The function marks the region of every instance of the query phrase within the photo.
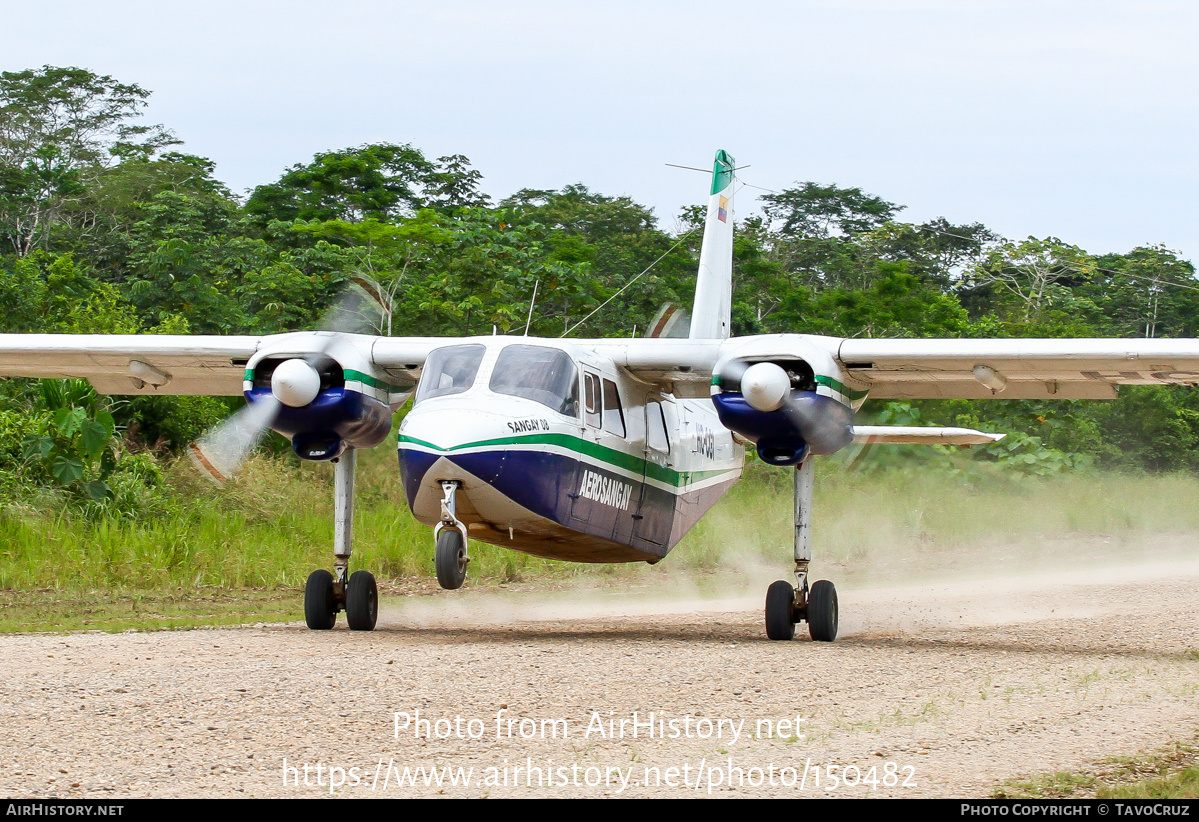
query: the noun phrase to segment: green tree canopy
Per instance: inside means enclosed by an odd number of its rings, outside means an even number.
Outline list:
[[[318,221],[337,220],[353,222],[369,219],[388,221],[412,215],[421,208],[451,211],[456,208],[484,205],[488,198],[477,190],[481,176],[461,154],[430,161],[414,146],[381,143],[317,155],[311,163],[295,165],[275,183],[257,187],[246,204],[246,212],[264,226],[273,220],[289,222],[295,220]]]
[[[97,172],[121,159],[149,158],[160,149],[178,141],[161,126],[136,123],[150,93],[135,84],[123,84],[83,69],[45,66],[40,69],[0,73],[0,230],[18,255],[28,254],[34,247],[47,245],[51,229],[60,222],[66,206],[79,198]]]

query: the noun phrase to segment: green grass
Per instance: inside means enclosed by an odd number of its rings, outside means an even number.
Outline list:
[[[294,601],[310,570],[331,565],[333,466],[258,456],[228,485],[218,488],[199,476],[186,460],[170,466],[153,514],[133,520],[88,520],[45,493],[19,497],[0,508],[0,593],[8,591],[6,612],[45,591],[46,602],[90,602],[101,595],[119,604],[103,618],[115,627],[147,597],[165,604],[149,610],[163,618],[130,622],[141,627],[203,623],[212,592],[284,591]],[[837,462],[818,463],[813,571],[850,582],[892,581],[908,573],[926,579],[988,561],[1027,564],[1053,557],[1060,539],[1093,539],[1123,554],[1164,535],[1199,532],[1199,479],[1183,475],[1139,476],[1091,473],[1042,478],[911,469],[869,474],[843,471]],[[753,463],[742,481],[657,569],[640,563],[612,566],[556,562],[473,542],[470,586],[530,580],[555,583],[583,578],[621,583],[672,571],[719,579],[757,567],[786,574],[791,558],[791,472]],[[359,455],[354,566],[371,570],[382,580],[430,580],[433,576],[431,531],[414,520],[404,501],[392,443]],[[63,606],[61,618],[51,618],[10,618],[0,630],[87,627]],[[295,609],[279,608],[246,592],[247,619],[295,618]],[[210,624],[225,618],[213,611]]]
[[[1199,749],[1197,740],[1190,743],[1177,743],[1163,750],[1138,758],[1116,758],[1098,767],[1091,773],[1063,772],[1035,777],[1031,779],[1005,782],[992,793],[992,798],[1049,798],[1148,799],[1199,799]]]
[[[129,630],[164,630],[264,622],[297,621],[303,618],[301,597],[292,589],[214,589],[197,588],[177,591],[0,591],[0,632],[96,630],[110,632]]]

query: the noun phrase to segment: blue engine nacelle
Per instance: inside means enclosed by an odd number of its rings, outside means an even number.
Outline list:
[[[756,387],[750,399],[741,393],[741,379],[717,378],[712,398],[722,425],[756,444],[759,457],[768,464],[782,466],[798,465],[810,454],[823,455],[832,454],[852,441],[853,410],[835,398],[817,394],[811,369],[801,362],[786,368],[770,363],[757,365],[754,369],[768,369],[778,373],[766,374],[780,385],[771,397],[764,399],[762,395],[770,392]]]
[[[262,360],[255,367],[250,388],[244,392],[248,403],[260,402],[273,397],[278,400],[278,409],[269,427],[291,440],[293,449],[300,458],[308,460],[330,460],[339,457],[347,447],[368,448],[380,444],[390,432],[392,412],[388,404],[376,398],[346,387],[344,373],[340,365],[328,357],[311,365],[319,378],[319,387],[313,386],[315,396],[307,403],[299,406],[274,394],[271,381],[276,368],[288,360]]]

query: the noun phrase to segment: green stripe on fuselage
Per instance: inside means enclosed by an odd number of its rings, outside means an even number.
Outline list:
[[[739,470],[740,467],[705,471],[681,472],[608,447],[566,434],[543,433],[524,436],[504,437],[467,443],[447,448],[405,435],[399,437],[399,444],[407,442],[444,453],[480,448],[487,448],[506,445],[551,445],[563,448],[594,459],[675,487],[680,487],[706,479]]]

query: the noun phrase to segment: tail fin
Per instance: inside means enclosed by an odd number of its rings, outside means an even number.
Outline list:
[[[693,339],[725,339],[730,336],[732,281],[732,260],[733,226],[732,204],[735,162],[725,151],[719,150],[715,157],[711,193],[705,225],[689,337]]]

